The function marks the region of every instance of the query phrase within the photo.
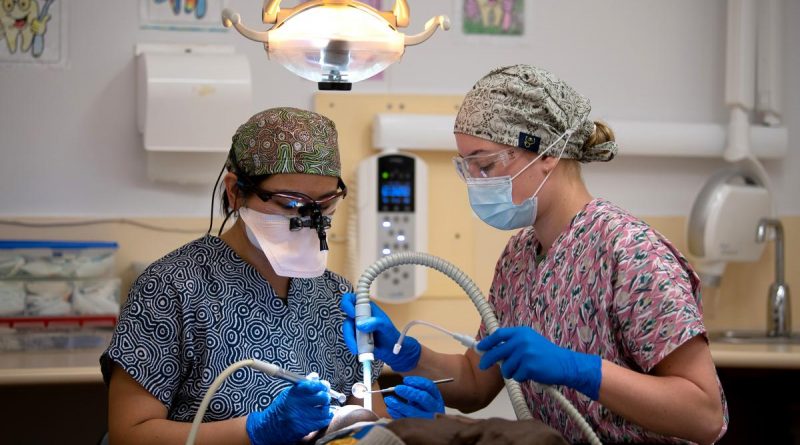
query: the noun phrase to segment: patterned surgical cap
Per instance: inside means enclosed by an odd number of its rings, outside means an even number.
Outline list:
[[[467,94],[459,110],[453,132],[467,134],[494,142],[539,152],[549,146],[568,130],[573,131],[561,157],[586,162],[612,160],[618,148],[615,142],[611,141],[586,148],[582,147],[595,130],[595,123],[588,118],[591,108],[589,100],[547,71],[528,65],[515,65],[495,69],[479,80]],[[561,147],[560,143],[555,145],[547,155],[556,157]]]
[[[249,176],[286,173],[298,173],[341,177],[341,168],[337,137],[337,131],[333,122],[324,116],[310,111],[287,107],[279,107],[265,110],[256,114],[238,128],[232,139],[232,145],[227,167],[231,168],[232,158],[238,166],[234,171]]]

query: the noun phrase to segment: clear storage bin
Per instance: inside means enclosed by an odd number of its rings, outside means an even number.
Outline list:
[[[113,275],[115,263],[115,256],[118,246],[116,242],[27,240],[0,240],[0,279],[29,278],[76,278],[107,277]]]
[[[117,242],[102,242],[0,240],[0,351],[14,351],[60,349],[97,348],[108,344],[119,314],[121,280],[113,277]]]
[[[56,280],[32,279],[0,280],[0,351],[14,351],[60,349],[96,348],[108,344],[119,314],[120,306],[120,278],[97,278],[76,280]]]
[[[67,280],[21,280],[0,280],[0,323],[6,318],[33,318],[66,317],[90,315],[110,315],[115,317],[119,314],[121,281],[117,278],[99,278],[95,279]]]
[[[21,327],[11,328],[0,325],[0,352],[80,349],[103,348],[109,344],[113,333],[113,328],[70,327],[50,328]]]

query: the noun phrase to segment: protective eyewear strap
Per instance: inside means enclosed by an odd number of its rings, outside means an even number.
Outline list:
[[[562,135],[559,139],[560,139],[566,136],[566,138],[563,144],[556,161],[556,166],[560,161],[561,157],[563,154],[567,145],[568,145],[570,139],[573,132],[574,131],[570,129]],[[538,193],[546,182],[549,177],[555,169],[555,165],[554,168],[548,172],[544,179],[534,193],[534,196],[538,194]],[[558,140],[545,150],[546,151],[555,144]]]
[[[567,143],[569,143],[569,137],[572,136],[572,128],[563,133],[551,144],[546,147],[534,160],[530,162],[513,176],[511,178],[512,181],[529,167],[535,162],[539,160],[542,156],[546,155],[548,151],[562,139],[566,136],[567,140],[561,148],[561,153],[558,154],[558,158],[561,159],[561,155],[564,154],[564,149],[567,148]],[[543,187],[540,184],[539,188]],[[550,175],[548,172],[548,176]],[[540,190],[536,190],[537,192]]]
[[[511,177],[511,181],[512,181],[524,171],[543,156],[547,150],[545,150],[534,159],[527,164],[519,171]]]
[[[530,166],[542,157],[554,146],[562,139],[563,139],[566,135],[567,139],[559,155],[559,159],[565,148],[572,133],[571,128],[562,134],[554,141],[547,147],[534,159],[524,166],[521,170],[511,177],[512,181]]]

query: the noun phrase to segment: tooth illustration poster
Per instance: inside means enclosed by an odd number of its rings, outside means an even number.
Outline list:
[[[63,61],[63,53],[62,30],[64,25],[61,10],[63,0],[0,0],[0,64],[58,64]]]

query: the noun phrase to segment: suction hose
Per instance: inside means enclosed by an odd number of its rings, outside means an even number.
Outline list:
[[[478,287],[464,272],[445,260],[429,254],[417,252],[404,252],[385,256],[375,262],[364,271],[358,281],[356,292],[356,319],[371,317],[369,290],[374,279],[381,273],[395,266],[411,264],[425,266],[436,270],[448,276],[460,286],[470,298],[478,311],[490,335],[500,326],[491,306]],[[601,444],[600,440],[586,420],[559,391],[551,386],[542,385],[545,391],[559,403],[562,407],[576,422],[592,444]],[[532,418],[519,383],[511,379],[505,379],[505,385],[510,397],[517,418],[521,420]],[[374,344],[371,335],[358,332],[358,344],[359,360],[367,367],[373,359]],[[370,388],[371,382],[364,382]]]
[[[290,382],[297,383],[310,377],[305,377],[284,369],[274,364],[256,359],[245,359],[233,363],[220,373],[212,383],[201,402],[193,420],[185,445],[194,445],[198,432],[206,411],[214,395],[227,378],[237,370],[246,366],[256,369],[270,376],[280,378]],[[329,392],[332,398],[343,405],[346,401],[346,395],[329,388]]]

